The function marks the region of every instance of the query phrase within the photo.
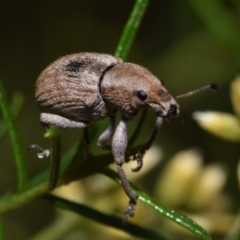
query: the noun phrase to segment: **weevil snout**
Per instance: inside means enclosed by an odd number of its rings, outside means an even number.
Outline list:
[[[179,112],[179,107],[177,103],[176,104],[175,100],[170,101],[172,102],[164,103],[160,103],[158,107],[158,110],[156,111],[157,115],[162,117],[163,118],[168,118],[166,119],[176,116],[178,116]]]
[[[178,105],[174,104],[170,104],[169,111],[168,109],[167,117],[177,116],[179,113],[179,109]]]
[[[166,89],[162,87],[162,89],[158,91],[158,94],[152,94],[151,98],[149,100],[149,105],[152,109],[153,108],[157,115],[163,118],[170,118],[179,114],[179,106],[174,98],[170,95]]]

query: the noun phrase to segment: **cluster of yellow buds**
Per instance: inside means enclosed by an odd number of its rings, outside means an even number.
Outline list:
[[[226,113],[222,112],[211,111],[205,112],[196,112],[193,114],[193,118],[197,121],[200,126],[207,131],[223,139],[234,142],[240,142],[240,75],[238,75],[233,81],[231,85],[231,90],[230,94],[233,107],[235,114]],[[240,160],[238,166],[237,174],[239,185],[240,187]]]

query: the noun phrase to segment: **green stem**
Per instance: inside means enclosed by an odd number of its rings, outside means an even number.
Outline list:
[[[139,200],[143,202],[152,208],[160,214],[167,218],[186,229],[194,234],[204,240],[211,240],[211,236],[207,233],[205,229],[204,229],[192,220],[181,214],[157,202],[158,201],[134,185],[130,183],[131,188],[139,195]],[[121,182],[116,172],[108,168],[105,168],[101,173],[110,178],[114,181],[120,185],[121,185]]]
[[[49,191],[49,180],[48,178],[49,172],[47,168],[46,170],[42,172],[32,180],[28,183],[27,190],[26,188],[24,192],[18,193],[8,193],[1,197],[0,200],[0,215],[20,207],[38,198]],[[72,161],[72,159],[74,159],[79,156],[78,146],[75,145],[70,148],[64,155],[62,161],[63,159],[61,166],[61,172],[65,172],[69,167]],[[81,169],[82,164],[78,167]],[[65,182],[69,183],[70,182],[64,181],[62,182],[66,183]],[[72,174],[68,174],[72,177],[73,177]],[[78,161],[78,163],[80,162],[82,161]]]
[[[4,195],[1,199],[0,210],[0,215],[4,213],[20,207],[36,199],[49,191],[49,187],[47,182],[44,182],[36,187],[25,191],[21,193],[12,195],[7,194],[5,198]]]
[[[24,96],[19,92],[15,93],[14,93],[11,104],[10,109],[11,109],[11,113],[14,119],[16,119],[19,115],[21,111],[23,104],[24,100]],[[2,140],[5,135],[6,134],[8,129],[7,128],[5,121],[1,120],[3,121],[0,121],[0,140]]]
[[[161,240],[167,239],[163,236],[161,234],[156,232],[156,231],[145,229],[134,224],[128,223],[128,225],[123,225],[122,223],[122,219],[121,219],[117,217],[108,215],[91,208],[84,205],[75,203],[59,197],[49,194],[43,195],[43,199],[49,202],[55,206],[59,208],[68,210],[81,215],[95,221],[115,228],[120,229],[131,234],[135,236],[138,236],[144,239]]]
[[[5,240],[6,238],[7,240],[6,235],[4,224],[1,218],[0,221],[0,240]]]
[[[129,140],[128,142],[128,146],[131,148],[136,140],[137,140],[142,128],[142,126],[146,117],[148,110],[149,109],[144,109],[141,115],[137,126],[133,134]]]
[[[128,20],[125,26],[119,42],[114,56],[122,58],[125,62],[128,57],[131,48],[137,32],[139,28],[142,19],[149,3],[149,0],[136,0],[135,4]],[[130,150],[139,134],[139,129],[141,129],[145,118],[147,113],[147,110],[143,110],[139,121],[136,129],[134,133],[129,142]]]
[[[48,130],[45,135],[45,137],[50,138],[52,142],[51,154],[50,167],[49,165],[50,170],[49,177],[49,189],[52,190],[56,187],[58,181],[60,169],[61,159],[61,138],[59,130],[56,127],[52,126],[48,129]]]
[[[81,147],[82,150],[82,143],[78,146],[74,146],[67,151],[62,158],[61,165],[61,169],[62,175],[58,182],[58,186],[69,184],[70,182],[81,179],[99,172],[114,161],[111,153],[95,156],[83,161],[82,152],[78,151]],[[49,171],[45,170],[28,183],[27,189],[21,193],[8,193],[0,198],[0,215],[5,213],[9,211],[20,207],[36,199],[49,191],[49,184],[47,178],[48,172]],[[136,151],[140,146],[136,146],[133,150]],[[77,159],[79,161],[74,161]]]
[[[13,150],[14,153],[17,170],[18,178],[18,192],[19,192],[23,191],[26,185],[27,179],[26,174],[26,170],[24,161],[23,150],[22,150],[20,141],[19,136],[17,132],[16,125],[12,116],[9,104],[8,103],[5,91],[1,81],[0,82],[0,108],[2,112],[4,120],[7,126],[9,133],[9,135]]]
[[[140,24],[148,5],[149,1],[150,0],[136,0],[134,7],[126,24],[122,34],[116,50],[115,55],[116,57],[120,57],[125,62],[128,56],[134,40],[138,29],[139,29]]]

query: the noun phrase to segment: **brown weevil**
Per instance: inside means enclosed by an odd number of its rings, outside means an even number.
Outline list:
[[[108,149],[112,151],[119,176],[125,192],[129,198],[129,204],[125,214],[125,222],[129,216],[134,216],[134,206],[137,202],[138,195],[132,191],[122,166],[125,161],[125,153],[127,149],[128,142],[127,135],[127,121],[133,119],[143,108],[152,107],[157,115],[154,129],[149,141],[145,144],[141,150],[137,160],[137,167],[132,171],[138,171],[142,166],[144,153],[150,148],[164,119],[166,119],[179,114],[179,107],[176,101],[168,92],[161,81],[145,68],[141,66],[131,63],[125,63],[120,59],[107,54],[91,53],[86,52],[69,55],[59,58],[51,64],[42,72],[37,80],[35,96],[41,113],[40,118],[41,123],[45,126],[53,125],[62,128],[87,128],[90,123],[109,117],[110,119],[110,125],[100,136],[97,142],[98,146],[104,149]],[[120,112],[122,118],[115,129],[115,120],[117,112]],[[112,138],[112,144],[107,146],[107,142]]]

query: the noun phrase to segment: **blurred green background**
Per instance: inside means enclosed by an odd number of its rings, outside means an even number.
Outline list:
[[[141,186],[151,192],[152,183],[168,159],[179,151],[191,148],[197,148],[202,152],[206,165],[212,163],[221,163],[228,171],[228,179],[224,190],[233,198],[232,212],[239,208],[239,195],[236,177],[236,168],[239,158],[239,144],[225,141],[213,136],[202,130],[192,118],[193,111],[212,110],[233,113],[229,92],[229,86],[234,77],[239,73],[240,55],[240,2],[232,0],[221,1],[224,15],[211,23],[204,21],[194,1],[187,1],[171,0],[169,1],[151,1],[138,33],[128,60],[146,67],[157,76],[164,80],[165,86],[173,96],[183,93],[209,83],[219,83],[222,87],[217,93],[207,92],[192,97],[179,100],[182,118],[177,118],[164,123],[157,140],[157,144],[163,149],[163,164],[155,169],[141,180]],[[26,150],[27,166],[31,178],[48,166],[48,160],[38,160],[34,153],[27,152],[27,146],[35,142],[44,147],[49,147],[49,142],[43,136],[43,131],[39,122],[39,114],[34,97],[34,87],[36,78],[47,65],[57,58],[67,54],[79,52],[86,52],[114,53],[123,29],[135,1],[124,0],[118,1],[107,0],[103,1],[94,0],[86,1],[81,0],[63,1],[4,1],[0,3],[1,14],[0,27],[1,32],[0,45],[0,75],[9,98],[17,91],[23,93],[25,101],[23,109],[17,121],[22,143]],[[43,202],[39,201],[4,215],[4,220],[10,240],[18,235],[18,240],[27,239],[48,224],[54,216],[54,211],[52,207]],[[16,175],[10,142],[8,138],[4,138],[0,146],[0,195],[16,188]],[[81,130],[64,130],[63,135],[63,152],[82,135]],[[154,113],[150,112],[143,129],[139,142],[143,142],[150,134],[154,120]],[[209,13],[215,19],[214,1],[202,1],[203,13]],[[233,23],[233,33],[236,29],[238,36],[232,35],[226,20]],[[103,151],[96,148],[96,140],[92,141],[92,150],[98,153]],[[136,123],[135,119],[129,126],[129,136],[133,131]],[[104,121],[100,127],[102,131],[109,121]],[[218,29],[224,36],[218,34],[212,29]]]

